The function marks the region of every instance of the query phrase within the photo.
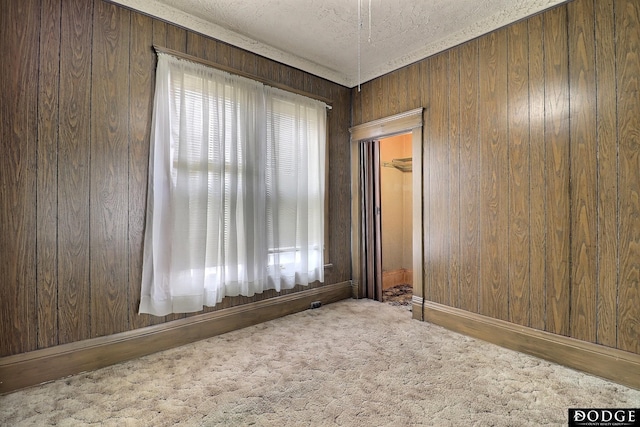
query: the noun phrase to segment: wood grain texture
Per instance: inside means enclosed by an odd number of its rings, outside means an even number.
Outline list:
[[[277,64],[276,68],[277,72],[275,80],[281,82],[286,85],[290,87],[292,86],[291,80],[292,76],[292,69],[284,64]],[[271,68],[274,69],[273,65]]]
[[[508,283],[509,287],[509,321],[526,326],[530,325],[530,245],[530,187],[529,106],[529,75],[528,26],[526,20],[507,28],[508,85],[507,89],[508,125],[509,221]]]
[[[57,246],[58,194],[58,144],[59,98],[58,94],[60,74],[60,33],[61,3],[55,0],[46,0],[41,2],[41,19],[40,48],[38,108],[37,219],[36,239],[37,243],[37,312],[38,348],[44,348],[58,344],[58,303],[57,299],[58,289],[57,269],[58,265]]]
[[[428,138],[425,149],[429,151],[429,160],[425,171],[429,176],[429,196],[424,199],[429,205],[430,216],[429,249],[426,253],[430,260],[430,266],[428,273],[431,277],[431,289],[430,300],[445,304],[449,304],[449,210],[449,139],[449,105],[448,90],[449,82],[448,53],[433,56],[429,61],[430,108],[427,113],[430,125],[427,129]]]
[[[388,100],[388,96],[385,96],[384,84],[385,82],[384,76],[381,78],[376,79],[371,82],[372,102],[372,118],[373,120],[382,118],[388,116],[387,111],[387,106],[386,101]]]
[[[389,94],[388,98],[386,101],[387,108],[386,111],[385,116],[389,116],[397,114],[401,112],[401,95],[400,88],[401,84],[400,79],[400,75],[402,74],[402,70],[398,70],[397,72],[390,73],[385,76],[386,84],[386,88],[385,92]],[[403,92],[406,98],[406,91]]]
[[[186,30],[171,24],[166,24],[166,47],[179,51],[183,52],[187,52],[187,34]],[[158,25],[158,21],[154,20],[154,27]]]
[[[374,120],[373,99],[373,81],[364,83],[360,86],[360,90],[362,101],[361,100],[362,110],[361,119],[361,123],[365,123]],[[354,89],[358,91],[358,88]]]
[[[227,65],[229,61],[228,57],[229,55],[229,49],[224,52],[220,53],[218,52],[219,48],[223,43],[217,41],[208,37],[200,37],[201,42],[200,45],[202,49],[201,54],[197,57],[216,63],[221,64],[220,59]]]
[[[230,54],[231,58],[229,65],[235,68],[244,72],[252,74],[256,74],[256,57],[248,52],[240,49],[235,48],[232,49]],[[305,84],[301,89],[311,93],[313,93],[313,90],[308,89]],[[308,75],[303,73],[304,82],[311,81],[308,77]]]
[[[153,45],[158,46],[167,46],[167,34],[169,25],[162,21],[151,19],[152,33],[152,39]],[[135,30],[137,28],[134,24],[133,17],[131,30],[132,42],[134,37],[136,37]],[[155,67],[155,57],[154,59],[154,69]],[[153,78],[155,78],[155,72],[154,74]]]
[[[315,79],[314,79],[312,75],[305,73],[304,76],[304,91],[305,91],[309,93],[319,93],[320,87],[319,82]],[[254,69],[255,69],[256,63],[255,57],[254,59],[253,57],[252,61]],[[351,110],[349,113],[351,114]]]
[[[569,293],[570,273],[570,213],[569,190],[569,95],[566,14],[566,6],[551,9],[543,15],[544,27],[545,94],[545,138],[547,173],[546,202],[547,212],[546,250],[547,296],[546,331],[563,335],[569,335],[569,315],[570,297]]]
[[[425,305],[425,320],[456,332],[464,334],[539,358],[563,365],[623,384],[629,387],[640,388],[640,355],[605,347],[563,336],[516,325],[503,321],[486,317],[427,301]]]
[[[77,0],[62,2],[60,62],[59,114],[58,195],[58,310],[59,345],[90,338],[89,234],[89,178],[91,97],[91,52],[93,2]]]
[[[480,135],[481,141],[480,180],[481,184],[480,219],[481,267],[482,283],[480,309],[481,314],[504,320],[508,319],[508,276],[509,266],[503,261],[508,258],[508,213],[509,200],[507,125],[507,47],[506,30],[501,30],[480,38],[479,45],[480,105]]]
[[[635,0],[616,0],[614,4],[615,8],[616,46],[617,60],[616,69],[618,97],[619,165],[619,210],[620,220],[618,234],[621,238],[619,244],[619,267],[620,277],[618,293],[618,348],[640,354],[640,165],[640,3]]]
[[[357,87],[351,89],[351,95],[352,115],[352,119],[351,121],[353,126],[358,125],[363,123],[362,118],[362,109],[363,111],[362,102],[362,93],[358,91]],[[309,85],[304,86],[309,88]]]
[[[8,0],[3,2],[1,31],[6,61],[2,61],[2,105],[0,175],[2,186],[0,215],[4,239],[0,239],[2,283],[0,287],[0,354],[5,355],[80,341],[98,335],[139,328],[149,324],[172,321],[185,315],[174,315],[161,318],[138,316],[140,261],[147,185],[148,149],[155,66],[152,44],[186,52],[189,38],[203,59],[226,62],[217,49],[219,42],[107,2],[63,0],[30,1]],[[329,117],[330,183],[330,257],[334,266],[327,273],[327,283],[342,282],[350,278],[349,247],[349,160],[350,90],[330,82],[227,45],[230,66],[256,73],[259,59],[266,75],[282,78],[297,88],[311,87],[314,94],[332,101],[334,107]],[[278,296],[273,291],[252,298],[238,297],[225,302],[229,307]],[[314,283],[310,288],[299,287],[282,293],[287,294],[323,285]]]
[[[461,268],[460,261],[460,187],[461,183],[460,162],[460,64],[460,48],[455,48],[449,51],[449,83],[448,87],[449,113],[448,139],[449,143],[449,218],[448,230],[449,244],[449,300],[451,306],[460,307],[460,272]]]
[[[351,297],[351,287],[348,281],[318,288],[299,290],[295,294],[281,296],[271,295],[270,299],[251,303],[218,313],[207,313],[174,322],[126,332],[107,337],[101,337],[16,356],[0,359],[0,395],[5,393],[67,376],[108,366],[128,360],[246,327],[308,309],[312,301],[319,301],[324,305]]]
[[[598,272],[597,295],[597,340],[599,344],[615,347],[617,343],[617,302],[618,268],[618,172],[617,160],[618,150],[616,87],[615,61],[611,60],[611,53],[615,51],[614,15],[613,0],[599,0],[594,2],[595,9],[596,71],[597,105],[596,111],[597,167],[597,260]]]
[[[423,157],[421,166],[422,174],[422,181],[421,186],[423,190],[422,202],[423,204],[422,221],[423,227],[423,256],[422,283],[423,283],[421,295],[426,299],[430,300],[432,297],[432,266],[434,261],[430,254],[432,247],[432,232],[434,228],[430,218],[431,210],[431,187],[430,182],[431,172],[430,168],[432,160],[431,145],[429,142],[430,136],[430,132],[429,125],[424,129],[423,136]],[[422,61],[420,71],[421,101],[424,108],[424,119],[426,124],[430,124],[431,120],[431,111],[432,107],[431,103],[430,64],[428,61]]]
[[[148,72],[156,66],[156,56],[150,46],[154,44],[158,38],[164,38],[157,42],[166,44],[166,25],[161,29],[156,26],[151,18],[138,13],[131,12],[130,28],[129,77],[130,90],[128,111],[129,115],[128,192],[128,250],[129,258],[128,281],[128,313],[130,320],[130,328],[139,328],[154,324],[157,317],[146,314],[138,314],[142,279],[143,246],[146,211],[150,137],[150,128],[153,106],[153,96],[155,88],[155,75]]]
[[[397,106],[394,113],[395,114],[412,109],[409,105],[410,103],[410,98],[408,85],[409,71],[408,67],[404,67],[397,71],[397,93],[396,97],[397,101]]]
[[[407,67],[407,102],[405,110],[409,111],[422,106],[421,101],[421,96],[420,73],[421,67],[420,63],[414,63]]]
[[[36,276],[36,206],[37,194],[36,155],[38,123],[37,111],[38,89],[38,65],[40,14],[40,2],[32,1],[3,3],[0,19],[0,39],[3,44],[2,78],[0,85],[4,101],[0,106],[0,144],[2,155],[0,159],[0,207],[0,256],[3,261],[0,265],[0,356],[33,350],[37,347]]]
[[[451,298],[447,304],[533,328],[638,353],[640,261],[640,178],[639,129],[639,3],[629,0],[574,0],[410,66],[417,71],[417,80],[408,85],[407,94],[420,93],[419,104],[425,107],[423,181],[424,189],[423,234],[426,300],[435,301],[442,299],[438,269],[444,250],[448,255],[446,294]],[[367,112],[376,99],[386,100],[394,77],[386,76],[368,83],[359,106],[355,100],[353,114],[374,117],[384,112],[378,106]],[[439,55],[449,55],[448,79],[443,84],[435,65]],[[443,128],[438,92],[448,93],[447,123]],[[434,142],[441,133],[448,137],[446,152],[441,153]],[[447,157],[448,173],[444,180],[434,168]],[[446,241],[440,242],[441,218],[446,216]],[[398,78],[416,73],[397,69]],[[459,225],[458,244],[454,230],[457,214]],[[459,245],[459,267],[455,260],[455,244]],[[452,202],[459,198],[458,213]]]
[[[304,73],[300,70],[295,68],[291,68],[290,71],[291,71],[290,78],[289,86],[293,89],[302,90],[304,90]]]
[[[218,42],[215,46],[215,62],[222,65],[229,66],[232,64],[232,51],[234,50],[231,46],[226,43]]]
[[[479,220],[479,137],[479,86],[478,41],[475,40],[460,46],[460,155],[460,263],[460,308],[474,312],[478,312],[479,297],[480,263]]]
[[[546,215],[546,147],[544,142],[545,92],[544,70],[543,23],[542,14],[528,20],[529,44],[529,109],[530,121],[529,126],[530,148],[530,263],[531,302],[530,307],[530,326],[544,331],[546,323]]]
[[[129,50],[130,12],[117,6],[96,0],[94,5],[93,38],[91,125],[90,243],[91,317],[91,336],[96,337],[122,332],[129,328],[129,304],[128,300],[129,264],[127,231],[128,227],[129,119]]]
[[[351,122],[350,99],[350,90],[338,87],[336,98],[336,104],[329,115],[329,130],[330,134],[329,153],[329,163],[332,173],[330,174],[328,186],[330,215],[329,220],[330,232],[330,252],[329,256],[333,266],[327,278],[326,283],[337,283],[351,278],[350,252],[350,223],[351,213],[349,204],[350,196],[350,191],[345,191],[344,187],[345,183],[349,183],[351,178],[350,163],[350,153],[348,128]],[[334,168],[338,171],[333,173]]]
[[[186,53],[199,58],[210,60],[215,62],[215,50],[211,51],[212,50],[207,51],[207,46],[208,42],[206,37],[197,33],[192,32],[188,31],[186,34]]]
[[[89,339],[94,306],[98,317],[118,316],[118,323],[133,313],[134,301],[136,219],[140,215],[139,196],[147,190],[140,180],[143,164],[136,162],[144,118],[132,107],[143,100],[142,89],[127,81],[131,95],[119,86],[106,99],[99,96],[113,81],[102,77],[126,62],[125,79],[153,79],[154,68],[143,70],[142,59],[135,54],[149,36],[145,25],[140,35],[134,21],[118,26],[116,41],[128,40],[118,47],[125,53],[105,55],[111,22],[94,26],[94,2],[51,0],[41,2],[6,0],[0,17],[5,56],[12,58],[10,71],[2,70],[2,153],[0,168],[2,211],[2,254],[11,253],[0,261],[1,354],[19,353],[33,348]],[[576,0],[526,20],[528,45],[508,46],[508,59],[528,47],[528,96],[530,147],[529,179],[531,327],[591,340],[595,330],[597,343],[638,353],[638,258],[638,169],[638,2],[627,0]],[[486,148],[486,138],[479,139],[479,125],[500,129],[496,138],[511,141],[513,133],[521,130],[513,109],[522,71],[508,60],[507,115],[490,126],[478,115],[493,107],[478,96],[488,90],[478,68],[478,38],[456,48],[460,53],[459,77],[460,259],[460,308],[478,312],[478,292],[492,281],[484,261],[480,271],[479,254],[494,247],[478,239],[479,215],[494,215],[479,198],[479,183],[487,177],[485,159],[479,164],[479,144]],[[328,276],[332,282],[349,279],[349,137],[351,90],[277,64],[229,46],[231,65],[242,64],[320,95],[338,99],[330,116],[331,259],[335,264]],[[522,202],[514,186],[526,177],[526,164],[518,161],[519,148],[508,143],[508,201],[500,205],[508,211],[509,249],[500,260],[507,264],[517,240],[513,236],[521,218]],[[359,111],[353,106],[354,125],[387,114],[390,106],[375,101],[394,99],[389,92],[395,76],[362,84]],[[426,106],[425,142],[431,118],[430,58],[407,67],[407,94],[414,106]],[[184,52],[197,35],[181,28],[152,19],[153,42]],[[451,77],[457,73],[449,51],[447,139],[455,138],[454,106],[456,89]],[[117,247],[130,254],[114,258],[120,279],[105,278],[104,254]],[[453,197],[455,146],[448,147],[447,198]],[[590,258],[596,266],[596,306],[582,284],[594,278]],[[429,219],[444,212],[424,210],[425,248],[429,249]],[[114,195],[123,208],[109,217],[104,201]],[[212,42],[197,40],[203,56],[211,54]],[[518,291],[513,282],[509,290],[509,304],[517,305]],[[49,227],[53,220],[57,231],[57,250],[51,253],[53,233]],[[405,70],[398,73],[398,105],[403,105],[401,85]],[[593,22],[574,12],[593,7]],[[57,285],[58,300],[54,314],[49,295]],[[123,115],[112,121],[108,114],[115,104]],[[59,59],[55,51],[55,22],[59,28]],[[59,63],[59,88],[55,89],[55,63]],[[444,290],[455,306],[454,288]],[[102,288],[104,281],[125,287]],[[429,171],[425,167],[424,184],[429,188]],[[451,236],[446,254],[453,260]],[[265,293],[252,301],[273,297],[274,293]],[[51,144],[57,133],[57,157]],[[512,266],[509,278],[521,277]],[[132,144],[129,151],[122,149],[121,141]],[[586,64],[595,64],[594,78]],[[92,140],[92,134],[110,136]],[[447,229],[453,220],[447,211]],[[51,266],[57,267],[57,283]],[[89,299],[92,288],[97,301]],[[247,303],[239,299],[229,305]],[[55,186],[49,177],[58,176]],[[38,29],[27,34],[23,28]],[[425,262],[432,261],[425,250]]]
[[[597,175],[596,119],[595,42],[594,36],[595,28],[593,2],[578,1],[567,5],[570,62],[569,73],[571,119],[570,124],[571,143],[570,148],[571,248],[570,332],[572,337],[591,342],[596,342],[597,259],[596,229]]]

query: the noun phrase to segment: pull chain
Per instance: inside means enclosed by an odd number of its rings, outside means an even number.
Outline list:
[[[361,10],[362,0],[358,0],[358,11],[357,15],[358,19],[357,26],[358,24],[357,31],[357,58],[358,88],[358,92],[362,91],[361,90],[361,31],[362,27],[361,14]]]

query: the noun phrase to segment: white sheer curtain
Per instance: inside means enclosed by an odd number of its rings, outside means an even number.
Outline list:
[[[324,172],[326,106],[321,102],[265,86],[260,83],[164,54],[159,54],[151,135],[149,180],[140,312],[158,315],[199,311],[220,301],[226,296],[250,296],[268,289],[280,290],[323,280]]]

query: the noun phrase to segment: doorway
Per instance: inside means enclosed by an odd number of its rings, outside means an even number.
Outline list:
[[[411,269],[407,269],[407,274],[412,276],[413,294],[411,305],[414,319],[423,319],[423,300],[424,290],[422,254],[422,168],[412,166],[422,164],[422,107],[404,113],[366,123],[350,128],[351,138],[352,238],[352,278],[354,297],[375,299],[381,301],[383,288],[381,252],[382,246],[382,237],[380,216],[381,210],[376,210],[375,197],[380,192],[372,191],[367,182],[376,182],[376,176],[384,166],[379,157],[379,150],[371,147],[379,147],[380,140],[401,135],[409,135],[411,142],[411,174],[406,176],[406,180],[411,182],[411,205],[408,209],[411,214],[411,226],[403,229],[403,241],[405,232],[411,235],[410,261]],[[396,157],[396,160],[405,159],[410,156]]]
[[[380,194],[382,286],[382,301],[394,305],[410,307],[413,293],[412,238],[412,139],[411,132],[379,140],[379,154]]]

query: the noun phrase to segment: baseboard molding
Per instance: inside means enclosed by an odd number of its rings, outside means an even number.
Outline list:
[[[414,294],[412,297],[412,318],[415,320],[419,320],[424,321],[423,310],[423,298]]]
[[[640,355],[534,329],[522,326],[424,300],[424,312],[422,313],[423,300],[414,296],[412,303],[414,319],[422,320],[442,326],[448,329],[514,350],[531,355],[625,385],[640,390]]]
[[[403,268],[395,270],[382,272],[382,286],[383,290],[399,285],[404,284],[412,285],[413,281],[413,271]]]
[[[281,317],[308,309],[312,301],[318,301],[325,304],[352,297],[352,286],[350,282],[343,282],[285,295],[213,312],[109,336],[96,338],[16,355],[0,358],[0,394],[6,393],[79,373],[93,370],[186,344]]]

